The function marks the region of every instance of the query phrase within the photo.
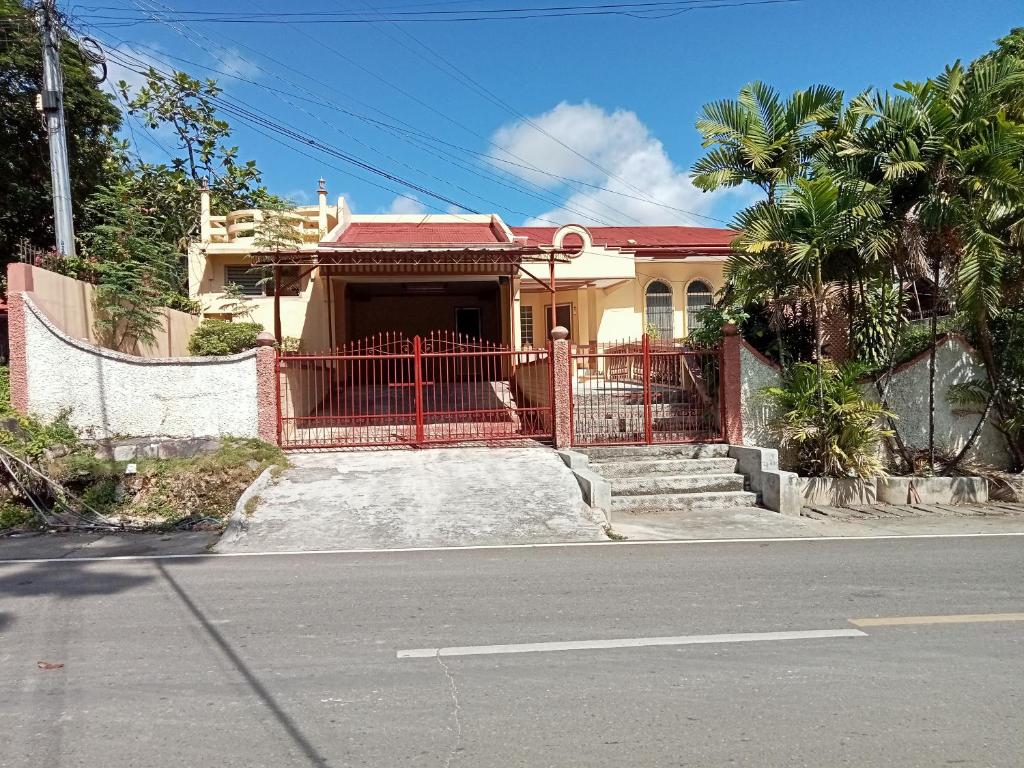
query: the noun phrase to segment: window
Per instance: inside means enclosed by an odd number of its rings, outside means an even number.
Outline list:
[[[534,344],[533,306],[520,306],[520,344],[522,348],[532,348]]]
[[[248,266],[225,266],[225,286],[232,284],[238,287],[241,294],[248,296],[264,296],[264,288],[261,282],[265,277],[260,271],[252,269]]]
[[[673,338],[673,315],[671,287],[664,282],[657,280],[649,284],[646,290],[646,323],[645,332],[659,339],[666,340]]]
[[[701,310],[711,305],[713,300],[712,290],[708,284],[699,280],[695,280],[688,285],[686,298],[687,320],[687,334],[701,327],[701,322],[698,317]]]
[[[243,296],[273,296],[274,288],[273,271],[269,268],[251,267],[247,265],[230,265],[225,267],[225,285],[232,284],[237,285]],[[285,266],[281,268],[281,296],[297,296],[300,292],[300,267],[296,266]]]

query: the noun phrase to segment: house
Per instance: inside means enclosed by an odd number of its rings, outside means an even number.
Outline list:
[[[200,237],[189,252],[190,295],[201,302],[206,317],[231,315],[233,299],[223,291],[231,283],[246,297],[251,318],[281,338],[300,339],[303,352],[322,352],[385,332],[409,338],[438,330],[518,350],[544,346],[552,325],[568,328],[570,341],[579,347],[639,338],[646,331],[659,339],[684,338],[695,328],[698,313],[722,286],[724,265],[734,234],[731,230],[680,226],[585,227],[513,227],[496,215],[409,215],[353,214],[342,197],[332,206],[322,179],[316,205],[293,209],[284,216],[295,233],[287,243],[272,242],[260,234],[271,213],[252,210],[235,211],[223,216],[210,216],[208,192],[202,194]]]

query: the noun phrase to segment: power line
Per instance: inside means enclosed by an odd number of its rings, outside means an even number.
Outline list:
[[[301,30],[295,30],[300,32],[306,37],[317,42],[333,52],[343,59],[356,66],[372,76],[428,109],[443,117],[456,125],[472,132],[471,130],[442,111],[438,110],[401,87],[365,67],[360,63],[352,59],[336,49]],[[565,208],[570,212],[583,218],[599,224],[606,223],[607,215],[598,212],[581,205],[576,207],[568,206],[561,200],[555,200],[548,197],[546,201],[556,206]],[[304,77],[308,76],[288,65],[275,59],[264,52],[255,49],[240,41],[229,38],[224,38],[230,42],[263,57]],[[261,70],[272,76],[290,83],[290,84],[315,96],[317,95],[302,84],[267,71],[260,66]],[[538,199],[545,200],[544,196],[540,197],[535,193],[523,190],[517,183],[511,188]],[[198,45],[182,32],[172,26],[171,28],[190,42],[205,51],[206,49]],[[547,195],[547,192],[537,185],[533,184],[527,180],[521,179],[524,183],[528,184],[541,192],[541,195]],[[511,209],[507,206],[499,205],[499,207],[503,208],[519,215],[529,216],[527,214]],[[219,44],[200,33],[197,33],[211,44],[217,46]],[[432,138],[427,134],[423,134],[410,126],[408,127],[415,132],[428,138]],[[501,180],[497,182],[507,187],[510,186],[507,180]],[[486,142],[486,137],[473,133]],[[381,111],[369,105],[364,105],[379,112]],[[382,112],[387,117],[394,119],[394,117]],[[336,109],[333,105],[327,105],[329,108]],[[252,83],[258,87],[263,87],[257,83]],[[637,220],[627,217],[638,224]],[[403,121],[399,121],[405,125],[409,125]],[[464,170],[470,170],[463,166],[462,166]],[[402,128],[397,130],[404,132]],[[330,126],[337,129],[337,126]],[[349,112],[349,114],[358,114]]]
[[[175,11],[178,16],[167,20],[209,23],[232,24],[363,24],[384,20],[396,23],[509,21],[587,16],[624,16],[640,20],[658,20],[694,11],[794,4],[805,0],[666,0],[666,2],[622,4],[526,7],[497,9],[468,9],[457,11],[392,11],[378,20],[354,17],[351,12],[278,12],[237,16],[210,11]],[[104,26],[117,27],[154,23],[152,18],[127,13],[115,15],[94,15]],[[97,6],[96,10],[125,10]]]
[[[286,124],[277,122],[260,112],[249,109],[243,105],[235,104],[221,97],[215,97],[210,100],[226,113],[244,120],[249,124],[254,123],[303,145],[308,146],[342,160],[356,167],[394,182],[439,201],[471,213],[479,213],[474,209],[446,196],[368,163],[351,154],[323,144],[317,140]],[[117,63],[144,76],[149,65],[147,62],[133,62],[122,54],[110,52],[111,58]],[[421,200],[383,185],[362,179],[393,194],[426,204]],[[157,73],[169,78],[170,74],[153,67]]]
[[[529,217],[529,214],[485,197],[449,180],[427,173],[404,162],[362,141],[357,137],[340,128],[336,123],[329,122],[317,115],[297,105],[286,96],[277,95],[280,99],[291,106],[301,110],[310,117],[371,151],[416,173],[420,173],[435,181],[455,188],[481,201],[519,216]],[[541,197],[518,185],[514,187],[499,180],[502,185],[514,190],[557,206],[562,205],[560,201]],[[183,32],[173,25],[166,25],[191,43],[214,56],[225,66],[229,65],[214,52],[200,46]],[[568,210],[583,218],[598,224],[606,223],[600,219],[586,214],[569,206]],[[225,49],[215,41],[199,33],[199,34],[209,45]],[[284,79],[297,88],[309,91],[300,83]],[[280,76],[266,70],[257,64],[259,69],[269,75],[281,79]],[[264,86],[244,78],[238,78],[254,84],[258,87]],[[466,170],[476,171],[466,166],[461,166]],[[280,94],[285,92],[274,89],[275,93]]]

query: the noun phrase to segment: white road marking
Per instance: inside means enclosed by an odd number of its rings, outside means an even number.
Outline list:
[[[854,629],[828,629],[820,630],[788,631],[657,637],[567,641],[496,645],[409,649],[397,651],[397,658],[401,659],[488,655],[587,650],[730,643],[864,637],[867,633]]]
[[[858,627],[872,627],[947,624],[976,623],[1003,622],[1015,622],[1024,621],[1024,613],[993,613],[991,614],[935,615],[929,616],[879,617],[872,618],[850,619],[850,623]]]
[[[731,544],[827,542],[890,540],[909,540],[1024,537],[1024,531],[1012,532],[882,535],[738,538],[710,539],[688,539],[641,541],[605,541],[488,545],[474,545],[386,548],[301,550],[273,551],[152,555],[139,555],[45,558],[0,559],[0,566],[8,564],[73,563],[115,561],[144,561],[165,560],[330,555],[373,555],[397,553],[534,549],[598,547],[609,548],[645,546]]]

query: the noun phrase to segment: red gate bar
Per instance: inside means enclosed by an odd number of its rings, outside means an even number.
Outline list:
[[[550,437],[553,428],[550,349],[516,351],[500,345],[446,332],[437,332],[424,337],[406,338],[399,334],[383,334],[348,344],[329,354],[278,353],[280,444],[289,448],[323,448],[389,445],[422,445]]]
[[[570,356],[572,390],[570,401],[574,445],[585,446],[666,443],[723,442],[724,438],[719,389],[721,359],[720,347],[703,347],[684,342],[654,340],[645,335],[640,339],[574,348]]]

